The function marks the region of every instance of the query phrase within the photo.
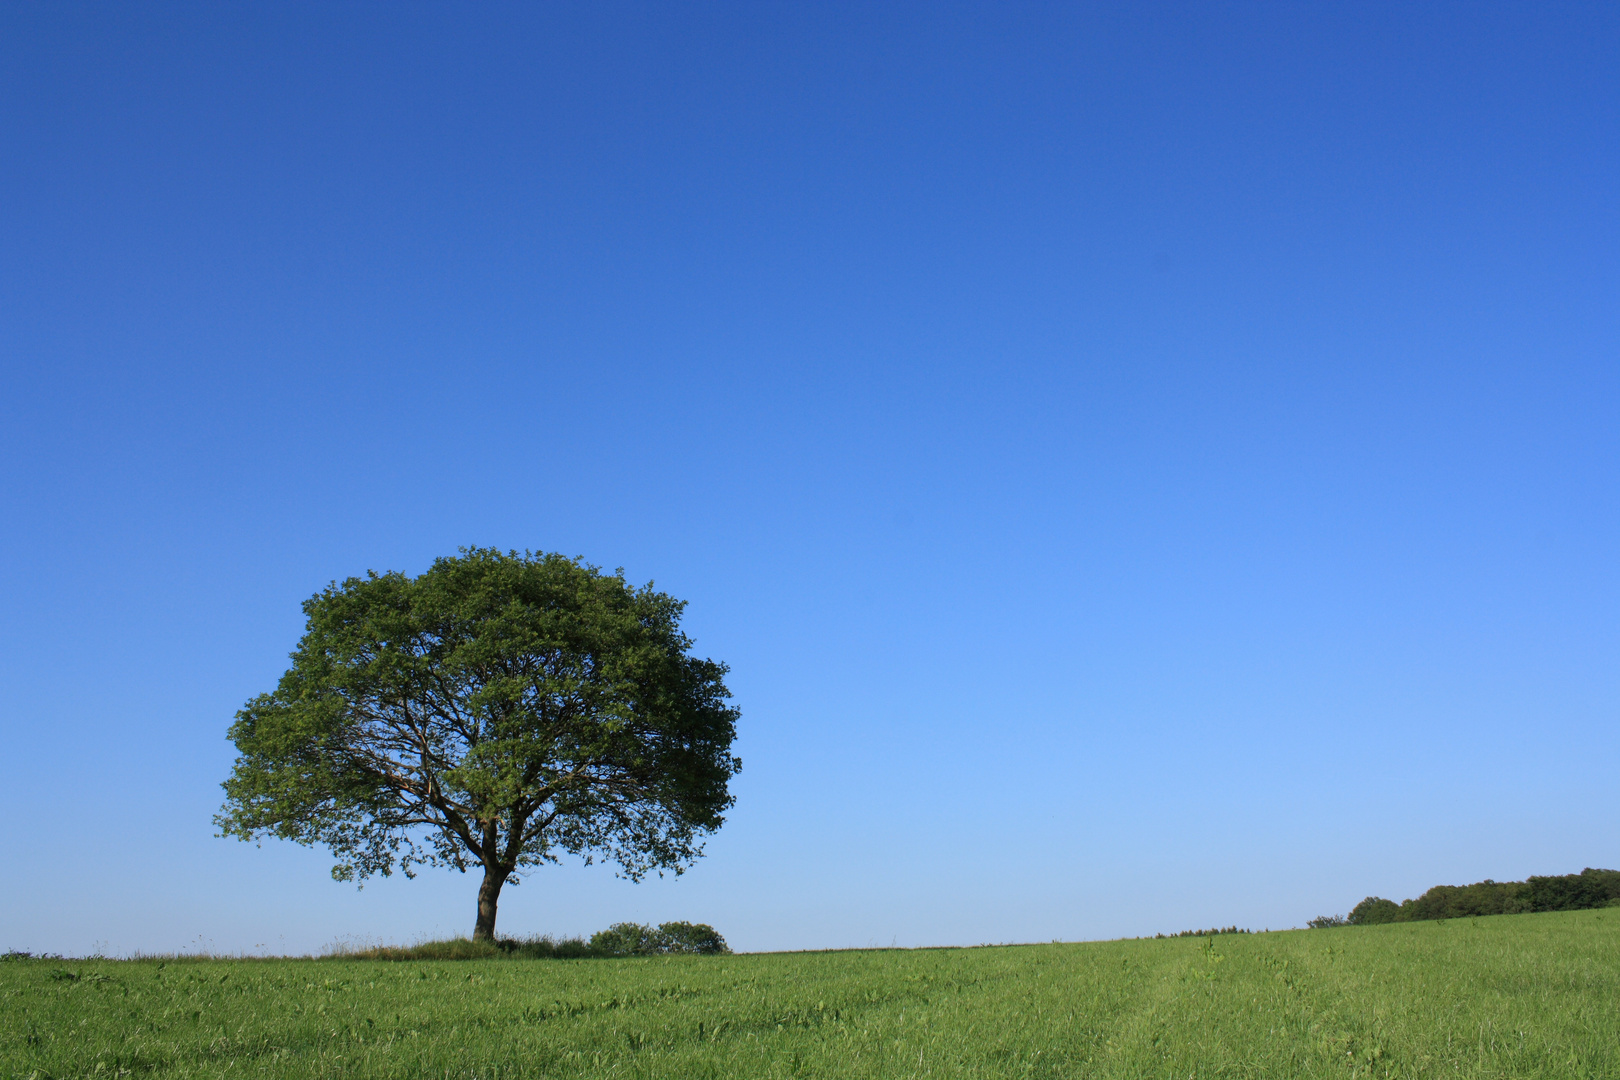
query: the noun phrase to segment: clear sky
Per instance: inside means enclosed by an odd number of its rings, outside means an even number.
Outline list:
[[[464,544],[563,551],[685,597],[698,652],[728,662],[741,720],[735,812],[684,878],[630,885],[599,866],[546,868],[502,896],[504,932],[588,933],[620,919],[710,921],[742,950],[1098,938],[1219,925],[1279,927],[1434,885],[1620,865],[1620,199],[1620,8],[1606,4],[970,5],[10,5],[0,8],[0,461],[0,949],[277,951],[471,931],[476,882],[447,870],[355,888],[330,881],[327,852],[214,837],[234,710],[275,683],[303,626],[299,603],[330,581],[376,568],[416,572]]]

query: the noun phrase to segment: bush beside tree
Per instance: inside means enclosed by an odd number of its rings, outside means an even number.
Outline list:
[[[709,925],[680,922],[664,923],[657,927],[627,922],[616,924],[593,935],[588,946],[596,956],[639,956],[676,954],[715,955],[730,953],[723,937]]]
[[[594,934],[588,941],[578,937],[560,939],[547,935],[519,938],[498,936],[493,939],[459,938],[423,942],[409,946],[337,946],[328,952],[328,957],[350,959],[404,960],[553,959],[585,959],[667,955],[729,955],[731,951],[723,938],[711,925],[669,921],[656,927],[624,922]]]

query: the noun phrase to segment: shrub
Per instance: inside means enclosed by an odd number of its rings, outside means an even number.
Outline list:
[[[1309,920],[1307,924],[1310,928],[1329,928],[1349,925],[1349,921],[1345,916],[1336,914],[1320,916]]]
[[[1352,925],[1374,925],[1398,921],[1401,909],[1399,905],[1387,899],[1376,897],[1368,897],[1353,907],[1346,921]]]
[[[655,946],[655,931],[652,927],[630,922],[621,922],[593,935],[589,943],[590,950],[597,955],[620,957],[650,955],[658,951]]]
[[[717,955],[731,953],[724,939],[713,927],[706,924],[695,924],[684,922],[669,922],[660,925],[658,929],[664,952],[701,955]]]
[[[615,924],[593,936],[589,944],[591,951],[598,955],[623,957],[669,954],[688,954],[709,955],[724,954],[730,951],[721,935],[712,926],[682,922],[665,923],[656,928],[646,925],[626,922]]]

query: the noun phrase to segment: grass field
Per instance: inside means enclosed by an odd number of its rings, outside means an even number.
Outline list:
[[[1607,910],[1214,937],[944,950],[899,950],[618,960],[413,962],[345,960],[23,960],[0,963],[0,1077],[150,1076],[173,1077],[831,1077],[1620,1077],[1620,908]]]

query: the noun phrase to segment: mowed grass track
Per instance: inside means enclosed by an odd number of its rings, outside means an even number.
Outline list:
[[[335,960],[19,961],[0,964],[0,1076],[325,1077],[982,1077],[1620,1077],[1620,908],[1595,911],[1204,938],[944,950],[878,951],[632,960],[413,962]]]

